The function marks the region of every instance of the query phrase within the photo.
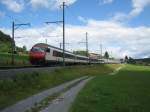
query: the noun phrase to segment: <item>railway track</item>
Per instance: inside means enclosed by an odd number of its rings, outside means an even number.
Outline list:
[[[20,68],[22,67],[18,68],[12,68],[0,70],[0,80],[3,79],[7,79],[13,77],[18,74],[21,74],[19,75],[24,74],[28,74],[26,75],[30,74],[29,75],[34,72],[42,72],[46,71],[47,72],[51,72],[56,69],[61,68],[61,67],[59,66],[55,67],[57,66],[53,67],[41,67],[37,66],[39,67],[35,67],[31,66],[33,67],[28,67]]]
[[[16,69],[29,68],[33,68],[37,67],[35,68],[42,67],[47,67],[45,66],[36,66],[30,65],[32,66],[0,66],[0,70],[7,70],[12,69]]]
[[[28,75],[29,73],[29,75],[34,72],[42,72],[46,71],[47,72],[51,72],[56,69],[61,68],[63,67],[59,65],[55,66],[57,65],[53,66],[52,65],[50,66],[28,66],[14,67],[0,67],[0,80],[3,79],[7,79],[13,77],[18,74],[24,74]],[[76,66],[74,65],[69,65],[72,66]],[[100,64],[104,64],[106,63],[102,63]]]

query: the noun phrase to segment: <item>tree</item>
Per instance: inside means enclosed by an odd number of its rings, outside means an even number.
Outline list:
[[[78,55],[87,56],[87,52],[85,51],[73,51],[73,53]]]
[[[109,55],[107,51],[106,51],[104,55],[104,56],[107,60],[109,57]]]
[[[128,63],[133,64],[137,63],[136,62],[132,57],[129,57],[128,62]]]
[[[12,40],[10,36],[5,34],[1,31],[0,32],[0,52],[11,52],[11,48]]]
[[[125,58],[125,62],[128,62],[128,56],[126,54]]]
[[[25,53],[27,49],[25,45],[23,46],[23,50]]]

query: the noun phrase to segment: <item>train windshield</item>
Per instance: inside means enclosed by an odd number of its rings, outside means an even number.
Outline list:
[[[33,52],[45,52],[45,48],[38,47],[34,47],[30,50]]]

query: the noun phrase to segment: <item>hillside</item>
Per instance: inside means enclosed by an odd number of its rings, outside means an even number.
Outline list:
[[[12,40],[10,36],[5,34],[1,31],[0,32],[0,52],[11,52],[11,44]]]
[[[1,31],[0,32],[0,66],[9,66],[11,65],[12,57],[11,59],[12,53],[11,55],[12,50],[11,52],[12,48],[11,50],[12,46],[12,40],[10,36],[5,34]],[[14,58],[15,62],[15,66],[21,66],[30,65],[29,61],[28,52],[26,51],[26,47],[24,46],[23,48],[19,47],[16,46],[16,51],[13,53],[15,53]]]
[[[11,47],[12,49],[11,43],[12,45],[12,40],[10,36],[6,34],[4,34],[1,30],[0,32],[0,53],[11,53]],[[18,52],[28,53],[26,52],[26,48],[24,45],[23,48],[19,47],[16,46],[17,53]]]
[[[144,58],[142,59],[135,59],[136,63],[140,64],[149,65],[150,65],[150,58]]]

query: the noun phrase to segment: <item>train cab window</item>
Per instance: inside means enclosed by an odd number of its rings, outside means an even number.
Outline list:
[[[30,50],[33,52],[44,52],[44,50],[42,48],[38,47],[34,47]]]

